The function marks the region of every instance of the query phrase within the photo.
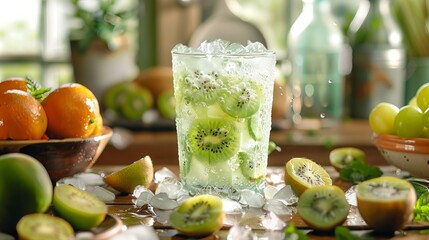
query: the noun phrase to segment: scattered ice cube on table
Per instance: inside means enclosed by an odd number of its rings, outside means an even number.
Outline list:
[[[142,192],[150,191],[150,192],[152,191],[147,188],[141,185],[139,185],[135,187],[133,192],[132,195],[134,198],[138,198]]]
[[[160,193],[156,194],[155,194],[151,200],[150,205],[156,208],[163,210],[171,210],[177,207],[178,207],[178,205],[177,201],[173,200],[168,197],[167,193],[163,192]]]
[[[298,202],[298,198],[294,193],[290,185],[286,185],[280,189],[273,197],[273,199],[277,199],[282,200],[288,205],[292,205]]]
[[[266,200],[272,199],[277,192],[279,191],[275,186],[269,185],[265,187],[264,191],[264,195]]]
[[[188,194],[188,192],[183,188],[183,184],[178,180],[174,178],[168,177],[166,177],[159,183],[156,189],[155,194],[161,193],[163,192],[167,194],[170,199],[177,199],[179,196]]]
[[[264,206],[264,210],[275,213],[275,214],[284,216],[288,216],[292,217],[292,216],[294,212],[294,208],[288,205],[284,200],[278,199],[269,199],[271,200],[267,200],[266,204]]]
[[[355,225],[359,226],[366,225],[365,221],[364,221],[359,212],[358,208],[355,206],[351,206],[349,212],[348,217],[347,215],[346,224],[349,226],[353,226]]]
[[[153,227],[146,226],[142,225],[135,225],[137,226],[133,226],[129,227],[124,231],[119,234],[116,235],[109,239],[110,240],[138,240],[142,239],[149,240],[158,240],[159,238],[156,233]]]
[[[187,194],[186,195],[182,195],[178,197],[176,201],[177,201],[178,205],[182,204],[183,202],[190,198],[191,198],[191,196]]]
[[[163,181],[165,178],[170,177],[168,178],[173,178],[177,180],[179,180],[179,178],[169,169],[165,167],[162,168],[154,173],[154,179],[155,183],[159,183]]]
[[[226,198],[222,198],[223,208],[224,212],[228,214],[234,214],[239,213],[239,214],[243,213],[243,210],[241,205],[236,201],[234,201],[230,199]]]
[[[104,202],[111,202],[115,200],[116,198],[115,194],[112,192],[100,186],[91,186],[87,185],[86,190],[88,192],[92,194]]]
[[[150,204],[151,201],[154,196],[154,193],[152,191],[148,190],[140,193],[137,199],[133,199],[133,201],[135,205],[140,207],[146,204]]]
[[[261,196],[263,195],[259,193],[251,190],[246,190],[248,189],[241,191],[241,197],[240,202],[253,208],[261,208],[264,206],[265,202],[264,196]]]
[[[227,240],[255,240],[257,239],[255,235],[252,233],[252,229],[248,226],[247,225],[243,226],[236,224],[232,227],[231,227],[229,231],[227,236]]]
[[[66,177],[61,179],[56,182],[56,185],[65,184],[73,185],[75,187],[82,190],[85,190],[86,188],[85,184],[79,179],[75,177]]]
[[[97,186],[105,185],[103,178],[100,174],[88,172],[81,172],[83,173],[78,173],[73,176],[74,177],[78,179],[83,183],[86,185],[99,185]]]
[[[157,222],[161,223],[163,225],[170,225],[169,221],[170,217],[172,211],[170,210],[163,210],[155,209],[156,214],[156,218]]]
[[[275,213],[271,212],[268,212],[264,217],[262,220],[262,225],[265,229],[274,231],[277,230],[282,230],[286,225],[286,223],[278,217]]]
[[[345,193],[346,198],[349,204],[353,206],[357,206],[356,191],[356,186],[354,185],[350,187]]]

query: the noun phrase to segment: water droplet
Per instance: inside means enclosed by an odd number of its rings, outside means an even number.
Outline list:
[[[333,81],[332,80],[328,80],[328,82],[330,85]]]
[[[326,113],[321,113],[320,115],[320,119],[321,117],[322,119],[326,117],[325,114]]]

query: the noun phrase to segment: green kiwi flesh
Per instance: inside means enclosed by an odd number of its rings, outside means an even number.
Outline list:
[[[181,87],[184,90],[186,102],[187,101],[194,105],[200,105],[207,106],[213,104],[218,98],[219,92],[223,85],[217,73],[213,72],[209,73],[203,73],[199,71],[193,72],[195,73],[185,76],[182,82],[186,85]]]
[[[266,172],[265,171],[266,167],[262,166],[264,163],[261,161],[257,161],[258,159],[253,158],[246,153],[244,152],[240,152],[238,153],[238,157],[240,164],[240,169],[244,176],[248,178],[249,180],[256,181],[262,180],[265,176]]]
[[[249,134],[252,138],[252,139],[257,141],[261,139],[261,132],[260,127],[261,129],[260,123],[260,119],[258,116],[254,115],[246,119],[247,123],[247,126]]]
[[[177,208],[172,212],[169,219],[171,226],[181,233],[188,236],[205,236],[210,235],[217,231],[222,227],[225,215],[222,205],[222,201],[218,196],[203,194],[205,195],[197,195],[186,200]]]
[[[366,157],[365,152],[357,148],[351,147],[343,147],[341,148],[337,148],[331,151],[329,157],[330,162],[333,167],[338,170],[339,170],[349,165],[353,162],[358,161],[364,162],[366,161]]]
[[[16,227],[19,239],[36,240],[67,240],[71,239],[74,235],[74,231],[72,227],[68,222],[61,218],[47,214],[39,213],[25,215],[21,218]]]
[[[240,136],[236,128],[234,123],[228,120],[215,118],[204,118],[195,120],[189,130],[188,135],[188,145],[193,156],[201,160],[205,160],[209,162],[226,161],[238,152],[240,141]]]
[[[298,213],[303,220],[313,229],[325,231],[331,230],[335,227],[343,223],[347,217],[350,207],[343,191],[338,186],[319,186],[313,187],[307,190],[300,196],[297,207]]]
[[[163,92],[158,96],[157,101],[157,106],[160,113],[163,118],[174,120],[176,116],[175,107],[175,99],[174,95],[172,91],[165,91],[167,92]]]
[[[247,83],[245,82],[235,84],[237,85],[229,87],[224,91],[229,91],[223,94],[223,100],[220,102],[222,110],[231,116],[237,118],[246,118],[251,116],[256,113],[259,109],[260,105],[260,98],[262,98],[262,87],[252,82]],[[234,80],[230,83],[233,84]]]
[[[123,115],[127,118],[131,120],[141,120],[144,113],[153,106],[153,101],[151,93],[146,89],[141,87],[137,87],[137,88],[127,94],[123,103],[121,107]]]
[[[53,201],[53,207],[55,214],[66,220],[77,230],[88,230],[99,225],[104,219],[107,213],[107,207],[104,202],[87,192],[79,189],[71,185],[62,184],[55,187]]]
[[[133,87],[131,83],[129,82],[122,82],[114,85],[108,88],[104,95],[104,106],[105,108],[113,110],[118,113],[121,113],[121,107],[124,103],[126,97],[129,93],[133,91]]]

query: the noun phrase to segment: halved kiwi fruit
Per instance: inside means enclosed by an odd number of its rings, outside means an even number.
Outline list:
[[[188,145],[192,154],[200,160],[205,160],[209,162],[225,161],[227,160],[236,154],[239,148],[240,140],[240,136],[234,123],[234,122],[228,120],[216,118],[202,118],[194,121],[189,129],[188,138]]]
[[[307,190],[300,196],[297,207],[298,213],[307,224],[314,229],[325,231],[331,230],[345,221],[348,215],[350,207],[349,203],[348,203],[344,193],[339,187],[322,185],[313,187]]]
[[[17,224],[16,228],[19,239],[33,240],[38,240],[42,239],[47,240],[68,240],[74,237],[74,231],[72,227],[68,222],[61,218],[54,216],[46,214],[40,213],[36,213],[23,216]]]
[[[253,157],[253,158],[248,154],[244,152],[239,152],[238,155],[238,160],[240,163],[240,169],[243,175],[247,178],[253,181],[257,181],[261,180],[265,177],[266,171],[265,172],[266,167],[266,163],[262,162],[263,161],[258,161],[258,158]]]
[[[306,190],[312,187],[322,185],[332,185],[332,180],[330,176],[322,166],[311,160],[306,158],[292,158],[286,163],[285,170],[285,183],[291,186],[297,196],[299,196]]]
[[[186,200],[170,214],[170,224],[179,232],[188,236],[206,236],[212,234],[217,231],[222,227],[225,216],[222,205],[222,201],[218,196],[204,194],[206,195],[197,195]]]
[[[331,151],[329,156],[330,164],[338,171],[345,167],[350,165],[352,162],[359,161],[364,162],[366,161],[366,157],[365,152],[357,148],[351,147],[344,147],[340,148],[337,148]]]
[[[416,193],[411,183],[403,179],[389,176],[384,176],[360,182],[356,188],[357,206],[362,217],[368,225],[376,231],[381,233],[390,234],[397,230],[401,229],[407,222],[412,220],[414,208],[416,201]]]
[[[104,107],[108,109],[114,110],[116,113],[121,114],[121,107],[124,103],[126,97],[129,93],[133,91],[133,84],[129,82],[125,81],[113,85],[109,87],[106,91],[104,95]]]
[[[224,90],[223,99],[220,103],[222,110],[231,116],[237,118],[246,118],[251,116],[256,113],[259,109],[260,105],[260,100],[263,96],[262,95],[262,87],[254,82],[240,82],[234,86],[231,86]],[[230,84],[234,84],[234,81],[230,83]]]
[[[90,228],[98,226],[104,219],[107,213],[107,207],[104,202],[103,202],[88,192],[79,189],[71,185],[61,184],[63,185],[57,185],[54,190],[53,207],[55,214],[66,220],[77,230],[89,230]]]
[[[127,118],[131,120],[141,120],[144,113],[153,106],[153,98],[151,94],[147,89],[141,87],[137,87],[132,91],[127,93],[127,94],[124,101],[121,106],[122,114]]]

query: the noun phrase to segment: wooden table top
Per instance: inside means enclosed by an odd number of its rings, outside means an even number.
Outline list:
[[[376,239],[409,240],[418,240],[429,239],[429,233],[423,235],[420,230],[429,229],[429,224],[415,223],[407,224],[405,230],[396,232],[395,236],[379,236],[373,235],[372,231],[365,224],[357,225],[349,225],[347,220],[344,225],[349,227],[354,235],[365,236],[370,236]],[[160,223],[155,219],[131,219],[127,218],[124,222],[127,226],[142,224],[154,227],[160,239],[190,239],[186,237],[178,235],[176,231],[167,224]],[[109,213],[118,216],[123,216],[123,213],[129,211],[138,211],[132,201],[133,197],[129,195],[118,196],[114,202],[108,203],[109,209]],[[315,232],[304,223],[297,213],[290,218],[284,220],[288,224],[293,224],[300,229],[307,233],[309,239],[324,240],[335,240],[334,233],[323,233]],[[338,174],[331,166],[324,166],[333,179],[335,185],[337,185],[345,191],[350,188],[351,184],[344,181],[338,178]],[[279,239],[282,235],[282,231],[270,231],[262,229],[254,229],[253,232],[259,237],[266,239]],[[125,165],[97,165],[92,168],[96,172],[103,172],[107,173],[121,169]],[[227,239],[227,237],[230,225],[225,225],[221,230],[213,235],[203,238],[204,239]],[[160,169],[166,167],[178,174],[178,165],[155,165],[155,171]],[[396,172],[396,168],[389,166],[380,166],[385,173],[391,174]],[[283,171],[283,167],[269,167],[269,172],[276,171],[276,172]],[[156,186],[154,184],[150,189],[155,190]],[[264,214],[261,208],[261,214]]]

